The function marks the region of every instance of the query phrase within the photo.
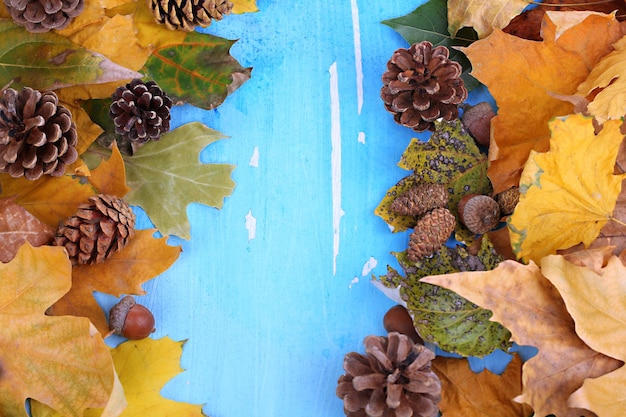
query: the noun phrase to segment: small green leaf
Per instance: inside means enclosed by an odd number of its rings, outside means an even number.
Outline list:
[[[462,78],[468,90],[472,90],[481,84],[470,75],[471,65],[463,53],[452,47],[467,46],[479,38],[472,28],[464,28],[457,32],[457,36],[452,37],[448,31],[447,0],[430,0],[419,7],[412,12],[404,16],[383,21],[382,23],[397,31],[410,45],[423,41],[430,41],[434,46],[442,45],[450,48],[450,58],[460,63],[463,68]]]
[[[165,91],[176,101],[188,103],[200,108],[211,109],[220,105],[228,95],[234,91],[250,78],[252,68],[243,68],[229,53],[231,47],[235,41],[196,32],[192,32],[185,37],[183,43],[167,45],[157,47],[147,61],[143,69],[146,74],[157,82],[161,88]]]
[[[235,166],[226,164],[204,164],[199,161],[199,152],[208,145],[225,137],[218,132],[198,122],[193,122],[184,125],[162,136],[159,141],[150,142],[138,149],[132,157],[124,155],[127,179],[127,184],[132,190],[124,197],[130,204],[142,207],[160,232],[166,235],[175,235],[185,239],[190,239],[190,226],[186,213],[186,208],[189,203],[196,202],[218,208],[222,207],[224,198],[231,194],[236,184],[230,177]],[[110,150],[95,144],[82,156],[91,169],[103,158],[111,154]]]
[[[484,236],[480,252],[476,256],[469,254],[462,245],[452,249],[445,246],[436,254],[417,263],[411,263],[406,258],[406,252],[394,253],[406,276],[401,275],[389,265],[387,275],[379,277],[381,285],[388,288],[399,288],[400,298],[404,300],[413,319],[415,328],[425,341],[434,343],[444,350],[466,356],[484,356],[498,349],[507,350],[511,345],[509,331],[501,325],[489,320],[492,315],[491,311],[481,308],[455,293],[446,289],[419,281],[422,277],[464,271],[490,270],[503,260],[495,251],[488,239]]]
[[[413,174],[404,178],[389,190],[374,212],[387,222],[394,232],[404,231],[415,226],[417,222],[415,217],[398,215],[389,209],[396,196],[402,194],[415,184],[423,182],[445,184],[449,193],[448,209],[458,218],[457,207],[460,200],[465,194],[489,194],[491,190],[491,184],[487,176],[488,161],[485,155],[480,152],[472,137],[465,132],[459,120],[449,122],[442,121],[436,123],[436,129],[427,143],[414,138],[404,152],[398,165],[402,168],[409,170],[413,170]],[[456,236],[459,241],[470,242],[474,236],[457,220]]]
[[[141,74],[114,63],[101,55],[83,48],[75,44],[68,39],[53,32],[41,33],[31,33],[21,26],[17,25],[11,21],[0,19],[0,88],[10,83],[12,88],[18,89],[25,86],[40,90],[46,90],[77,85],[96,84],[134,78],[141,78]]]

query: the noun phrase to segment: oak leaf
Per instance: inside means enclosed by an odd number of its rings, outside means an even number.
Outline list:
[[[621,341],[626,340],[626,329],[623,324],[626,320],[626,308],[624,304],[624,294],[626,294],[626,267],[618,257],[612,256],[600,270],[595,270],[584,265],[577,265],[567,261],[563,256],[548,256],[541,261],[542,273],[557,289],[563,298],[568,311],[575,321],[577,334],[588,346],[611,357],[622,361],[626,360],[626,355]],[[586,380],[580,389],[570,399],[571,406],[589,409],[600,416],[617,416],[626,414],[626,399],[622,388],[626,383],[626,368],[622,367],[601,377]]]
[[[442,382],[442,398],[439,407],[443,417],[528,417],[533,412],[528,406],[512,401],[522,392],[522,361],[516,353],[501,375],[497,375],[486,369],[479,373],[473,372],[470,368],[467,360],[442,356],[438,356],[432,363],[432,368]]]
[[[132,294],[141,295],[146,294],[141,285],[145,282],[157,276],[169,268],[179,257],[181,250],[179,246],[170,246],[166,244],[166,238],[157,238],[153,237],[155,230],[138,230],[122,251],[116,253],[104,262],[99,264],[75,266],[72,270],[72,287],[63,297],[52,306],[50,313],[58,316],[67,314],[77,316],[88,317],[101,334],[106,335],[109,331],[106,317],[93,295],[94,291],[110,294],[118,297],[124,294]]]
[[[573,105],[557,98],[550,94],[573,95],[579,84],[585,80],[595,64],[612,50],[612,44],[622,37],[622,31],[618,22],[613,15],[590,14],[580,23],[568,28],[557,26],[551,17],[559,12],[552,12],[544,17],[542,30],[543,42],[521,39],[498,30],[464,49],[473,66],[472,74],[487,86],[498,107],[498,114],[492,120],[492,141],[490,149],[488,174],[494,188],[494,193],[498,193],[518,184],[522,169],[531,151],[546,152],[550,136],[548,121],[555,117],[572,113]],[[562,17],[554,20],[564,21]],[[564,14],[577,12],[560,12]]]
[[[8,262],[14,257],[18,250],[25,242],[29,242],[33,246],[40,246],[48,243],[54,235],[54,229],[39,220],[23,208],[15,203],[15,197],[0,198],[0,262]]]
[[[522,260],[532,260],[538,263],[540,259],[561,249],[567,249],[581,242],[586,246],[596,239],[605,224],[614,219],[613,212],[625,174],[613,175],[616,158],[623,137],[619,129],[620,121],[608,121],[599,133],[595,135],[592,119],[581,115],[572,115],[565,118],[556,119],[549,124],[552,131],[549,151],[545,153],[531,152],[520,181],[520,201],[508,222],[513,250]]]
[[[0,396],[0,416],[27,416],[24,405],[28,397],[48,405],[65,416],[76,417],[82,416],[86,408],[105,407],[113,391],[115,374],[109,350],[88,319],[68,316],[54,317],[45,314],[48,307],[67,292],[71,285],[71,265],[63,248],[47,246],[34,248],[27,243],[21,247],[13,261],[0,265]]]
[[[509,260],[503,262],[494,270],[483,272],[466,272],[425,277],[422,281],[452,290],[484,308],[490,309],[493,313],[491,320],[501,323],[512,332],[512,340],[521,345],[530,345],[538,348],[538,354],[525,362],[522,369],[523,393],[516,399],[530,405],[538,416],[553,414],[560,417],[593,416],[588,411],[569,407],[567,403],[569,396],[580,387],[585,379],[598,377],[619,368],[623,363],[592,349],[576,334],[575,324],[556,288],[543,276],[540,268],[532,261],[527,265]]]
[[[520,14],[528,5],[528,0],[522,0],[448,0],[448,29],[453,38],[462,27],[472,27],[477,33],[479,38],[483,38],[491,33],[494,28],[502,29],[510,22],[512,18]]]

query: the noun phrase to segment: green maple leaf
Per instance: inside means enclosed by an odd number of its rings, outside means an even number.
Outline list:
[[[101,55],[81,47],[64,37],[52,32],[42,33],[31,33],[23,27],[15,24],[11,21],[0,19],[0,88],[10,83],[12,87],[16,89],[26,86],[40,90],[54,89],[67,86],[102,83],[140,77],[141,74],[118,65]]]
[[[133,156],[123,156],[126,168],[127,184],[131,189],[125,197],[130,204],[142,207],[159,231],[166,235],[175,235],[185,239],[190,239],[190,226],[186,213],[187,205],[194,202],[218,208],[222,208],[224,198],[231,194],[235,186],[231,174],[235,167],[228,164],[204,164],[199,161],[199,154],[207,145],[226,137],[198,122],[193,122],[184,125],[164,135],[157,141],[150,142],[138,149]],[[109,150],[94,144],[83,158],[92,168],[95,164],[94,160],[111,154]]]
[[[443,184],[447,185],[449,197],[448,208],[457,218],[456,236],[458,240],[466,242],[473,240],[473,236],[458,220],[457,207],[460,200],[465,194],[489,194],[491,190],[491,184],[487,176],[488,161],[485,155],[480,152],[473,139],[462,127],[460,120],[449,122],[437,122],[435,131],[427,143],[414,138],[404,152],[398,165],[407,170],[412,170],[413,174],[406,177],[389,189],[379,206],[375,209],[375,213],[389,224],[395,233],[404,231],[415,226],[417,222],[416,217],[399,215],[391,211],[390,207],[395,197],[405,192],[414,184],[423,182]]]
[[[500,324],[489,320],[492,315],[491,311],[482,308],[453,292],[444,288],[419,281],[422,277],[464,271],[492,270],[502,260],[485,235],[481,244],[481,249],[477,255],[471,255],[462,245],[455,248],[444,247],[430,258],[426,258],[416,263],[409,262],[406,258],[406,252],[394,253],[406,276],[388,265],[388,273],[374,282],[379,286],[384,286],[383,292],[391,295],[393,299],[404,301],[413,319],[416,330],[425,341],[434,343],[444,350],[467,356],[485,356],[497,349],[509,350],[511,333]]]

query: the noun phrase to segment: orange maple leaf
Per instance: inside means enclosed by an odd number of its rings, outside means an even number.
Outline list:
[[[478,41],[463,50],[471,61],[473,69],[472,74],[487,86],[498,107],[498,115],[492,119],[492,137],[490,149],[488,174],[497,193],[518,184],[521,172],[531,150],[543,152],[548,149],[549,130],[548,121],[556,116],[572,114],[573,105],[557,98],[551,94],[566,96],[575,94],[580,83],[585,80],[595,64],[612,50],[612,44],[623,36],[618,20],[613,15],[589,14],[584,20],[571,14],[581,12],[548,12],[544,18],[542,29],[543,42],[525,40],[496,30],[488,37]],[[572,25],[571,18],[576,17],[580,22]]]

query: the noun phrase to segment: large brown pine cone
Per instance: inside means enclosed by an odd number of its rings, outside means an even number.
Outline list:
[[[447,189],[443,184],[431,183],[419,183],[414,185],[406,191],[395,198],[390,207],[392,211],[402,215],[415,216],[420,216],[435,208],[448,206],[448,193]]]
[[[169,131],[171,116],[170,112],[173,102],[165,92],[153,81],[144,82],[140,79],[134,79],[125,86],[117,88],[112,97],[113,102],[110,107],[109,114],[115,124],[115,133],[132,142],[142,144],[150,140],[158,140],[161,135]]]
[[[365,355],[354,352],[348,353],[344,359],[344,369],[346,373],[339,378],[336,395],[343,400],[345,414],[349,417],[437,417],[441,391],[441,381],[431,369],[431,360],[435,358],[435,354],[420,344],[415,344],[405,335],[392,331],[387,337],[377,336],[369,336],[364,339]]]
[[[103,262],[115,253],[123,249],[134,234],[135,215],[129,205],[119,197],[104,194],[100,194],[89,198],[89,203],[81,204],[75,214],[60,225],[53,240],[53,245],[65,247],[73,265],[79,265],[99,263]]]
[[[221,20],[223,16],[230,13],[234,4],[226,0],[146,0],[153,13],[155,19],[158,23],[163,24],[169,29],[176,30],[193,31],[196,26],[206,27],[210,25],[213,20]]]
[[[16,23],[26,27],[28,31],[36,33],[46,32],[55,29],[62,29],[69,25],[74,17],[78,16],[84,10],[84,0],[3,0],[12,18]]]
[[[453,214],[446,208],[436,208],[424,215],[418,222],[409,238],[409,243],[407,251],[407,259],[412,262],[416,262],[423,258],[431,255],[438,251],[451,235],[456,225],[456,220]]]
[[[64,174],[66,165],[73,163],[79,157],[76,150],[77,140],[76,127],[69,110],[58,103],[58,98],[54,92],[42,92],[26,87],[19,92],[8,87],[4,90],[0,99],[0,172],[8,173],[13,177],[25,177],[30,180],[36,180],[44,174],[55,176],[60,176]]]
[[[394,114],[395,121],[416,131],[435,130],[434,121],[441,117],[445,120],[450,121],[458,118],[458,104],[465,100],[468,93],[461,78],[462,69],[459,63],[449,60],[449,50],[444,46],[434,47],[428,40],[411,45],[409,49],[401,48],[395,51],[387,65],[387,70],[382,77],[384,85],[381,90],[381,96],[388,111]]]

